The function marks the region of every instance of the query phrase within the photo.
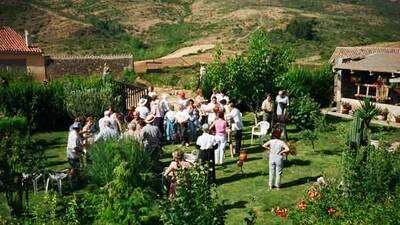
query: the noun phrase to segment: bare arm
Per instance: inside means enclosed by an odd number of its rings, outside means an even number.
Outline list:
[[[267,149],[268,148],[270,147],[270,141],[269,141],[265,143],[262,147]]]
[[[288,153],[290,151],[289,146],[285,143],[284,142],[283,147],[284,150],[279,153],[282,155]]]

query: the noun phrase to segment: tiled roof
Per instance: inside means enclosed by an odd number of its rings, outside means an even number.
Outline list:
[[[43,53],[41,49],[37,47],[29,47],[26,45],[25,38],[19,34],[14,30],[8,27],[3,27],[5,28],[0,28],[0,53],[17,53],[34,54],[38,54]]]
[[[360,60],[356,60],[345,63],[337,64],[339,65],[334,66],[334,69],[344,69],[358,71],[380,72],[391,73],[400,73],[400,54],[371,54]]]
[[[368,55],[373,54],[385,54],[396,55],[400,55],[400,48],[375,47],[337,47],[334,52],[329,61],[331,63],[335,63],[336,59],[341,58],[346,59],[350,59],[363,58]]]

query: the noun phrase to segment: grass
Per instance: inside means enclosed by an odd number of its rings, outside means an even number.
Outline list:
[[[143,73],[145,74],[138,74],[141,78],[151,83],[151,85],[159,87],[171,87],[178,88],[191,89],[192,85],[197,81],[196,78],[198,75],[198,66],[192,66],[194,67],[180,68],[167,68],[163,69],[160,73],[149,74]]]
[[[291,211],[295,206],[296,202],[304,196],[305,192],[309,187],[319,176],[334,177],[339,176],[339,169],[341,154],[344,145],[345,135],[350,122],[336,119],[329,119],[335,128],[334,131],[319,134],[319,139],[313,152],[309,143],[301,139],[301,132],[289,125],[289,139],[294,142],[298,153],[297,156],[290,156],[286,162],[283,174],[283,189],[270,191],[267,186],[268,176],[268,160],[264,151],[258,145],[257,140],[254,145],[250,145],[250,132],[252,123],[252,114],[246,114],[244,118],[245,127],[244,136],[244,148],[249,152],[248,159],[243,168],[244,174],[240,174],[240,170],[236,165],[236,159],[231,159],[226,151],[227,157],[223,167],[217,167],[217,180],[219,196],[224,203],[227,211],[226,224],[230,225],[245,224],[243,220],[251,208],[257,212],[257,224],[291,224],[290,221],[283,220],[277,217],[270,212],[271,207],[288,207]],[[67,132],[37,133],[34,137],[45,149],[48,169],[61,170],[69,167],[66,158],[65,148],[67,139]],[[373,127],[373,132],[378,134],[383,140],[392,142],[400,140],[400,130],[378,127]],[[178,145],[166,145],[162,159],[165,166],[169,164],[172,152],[180,148],[187,152],[193,151],[194,147],[185,148]],[[0,194],[0,215],[7,213],[4,196]],[[84,186],[78,193],[90,191],[92,187]],[[72,193],[67,191],[67,195]]]

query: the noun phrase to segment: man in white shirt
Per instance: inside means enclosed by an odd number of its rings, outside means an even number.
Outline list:
[[[202,125],[203,135],[199,136],[196,142],[196,145],[199,150],[199,153],[198,158],[201,164],[208,163],[210,167],[211,171],[211,175],[210,173],[212,179],[215,180],[215,171],[214,154],[214,150],[217,144],[217,143],[214,136],[209,134],[209,126],[208,124],[204,124]]]
[[[236,107],[236,103],[232,101],[229,105],[230,105],[231,110],[227,117],[228,120],[232,120],[231,130],[234,132],[235,142],[235,146],[234,150],[235,150],[233,154],[239,153],[241,149],[242,135],[243,137],[242,130],[243,130],[242,113]]]
[[[107,121],[111,122],[111,117],[110,119],[111,111],[107,110],[104,113],[104,117],[103,117],[98,121],[99,131],[101,132],[105,127],[105,122]]]
[[[289,99],[285,91],[281,90],[280,92],[279,90],[277,97],[276,96],[277,109],[276,114],[279,121],[279,123],[284,134],[285,140],[286,141],[288,140],[288,136],[286,128],[286,119],[285,117],[287,108],[289,105]]]
[[[287,95],[286,96],[286,92],[281,90],[278,94],[276,98],[277,107],[277,111],[276,113],[279,119],[281,119],[280,117],[285,115],[286,109],[288,105],[289,107],[289,99]]]
[[[190,118],[190,116],[188,112],[184,107],[183,105],[179,105],[179,111],[176,113],[175,118],[179,126],[178,125],[177,133],[183,146],[185,146],[183,145],[189,146],[188,129],[187,131],[188,125],[188,121]]]
[[[83,150],[82,141],[82,139],[79,133],[80,129],[81,131],[81,126],[79,122],[74,122],[74,124],[70,127],[72,128],[69,132],[68,136],[67,151],[67,158],[72,168],[71,170],[71,174],[73,175],[78,171],[79,167],[79,160]]]
[[[117,133],[116,129],[113,129],[110,121],[106,121],[104,122],[105,126],[95,137],[95,142],[99,142],[97,141],[102,140],[104,141],[110,138],[116,138],[118,135],[118,131]]]

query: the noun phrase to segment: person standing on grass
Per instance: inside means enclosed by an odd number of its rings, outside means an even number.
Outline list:
[[[287,92],[282,90],[280,91],[279,91],[277,96],[276,98],[276,102],[277,106],[276,113],[281,129],[284,133],[286,142],[288,139],[288,137],[286,127],[286,116],[287,108],[289,105],[289,99],[286,93]]]
[[[283,159],[286,154],[289,153],[290,150],[287,144],[281,140],[280,139],[281,135],[281,131],[277,130],[275,130],[272,134],[272,139],[267,142],[263,145],[264,148],[269,149],[269,182],[268,182],[270,191],[274,186],[278,189],[280,188],[281,184],[281,177],[283,170]]]
[[[215,152],[215,164],[218,165],[222,165],[224,161],[225,152],[225,148],[227,141],[227,134],[228,128],[227,123],[224,119],[224,115],[222,112],[218,112],[220,113],[217,113],[217,119],[211,124],[210,129],[216,128],[215,129],[215,138],[218,145],[218,147],[216,151]]]
[[[74,176],[79,170],[80,165],[79,164],[80,158],[83,151],[82,140],[80,133],[79,133],[81,129],[81,124],[78,122],[74,122],[68,135],[67,150],[67,157],[68,161],[71,166],[71,175]]]
[[[186,109],[190,117],[189,118],[188,122],[189,138],[191,142],[196,140],[197,136],[197,130],[199,122],[199,112],[195,104],[193,99],[189,99],[187,109]]]
[[[110,121],[108,120],[107,119],[104,123],[104,127],[95,137],[94,143],[102,140],[104,141],[111,138],[116,138],[118,135],[118,131],[115,129],[113,127]]]
[[[184,154],[182,151],[178,150],[173,153],[173,160],[167,168],[164,173],[163,172],[164,177],[168,177],[172,179],[170,181],[169,192],[169,198],[172,199],[176,196],[176,186],[179,184],[178,173],[177,173],[179,169],[189,169],[192,165],[188,162],[184,161],[184,157],[183,159]]]
[[[263,115],[263,121],[267,121],[268,122],[272,125],[271,119],[272,121],[273,107],[273,102],[271,94],[267,93],[266,95],[266,99],[263,101],[261,109],[262,109]]]
[[[187,147],[189,146],[188,127],[188,122],[190,118],[190,116],[188,112],[184,107],[183,105],[178,105],[179,109],[179,110],[176,114],[175,118],[178,125],[177,128],[177,132],[179,139],[181,142],[182,146],[186,146]]]
[[[242,131],[244,126],[243,127],[242,117],[242,113],[237,109],[236,104],[233,100],[229,104],[231,110],[227,116],[228,120],[232,120],[231,128],[231,132],[233,132],[234,140],[235,143],[233,151],[231,149],[231,157],[236,154],[240,153],[241,148],[241,144],[243,135]]]
[[[209,134],[209,125],[206,123],[202,125],[202,129],[203,133],[197,138],[196,145],[199,150],[198,159],[200,163],[200,164],[204,164],[208,163],[211,172],[210,175],[212,180],[215,181],[215,156],[214,151],[217,145],[216,141],[215,136]]]
[[[152,159],[156,161],[158,160],[161,152],[162,142],[162,135],[160,131],[157,126],[153,125],[152,125],[155,119],[154,115],[150,114],[145,120],[146,125],[142,128],[141,133],[140,135],[143,141],[144,149],[150,154],[151,158]]]
[[[164,110],[162,109],[162,105],[159,99],[157,94],[154,94],[152,98],[152,100],[150,104],[150,111],[153,116],[154,114],[155,119],[153,123],[153,125],[157,126],[162,134],[163,134],[164,128]]]
[[[139,113],[140,118],[144,120],[148,116],[149,112],[149,108],[146,106],[147,102],[147,99],[143,98],[142,97],[139,101],[138,106],[136,109],[137,113],[138,111]]]

